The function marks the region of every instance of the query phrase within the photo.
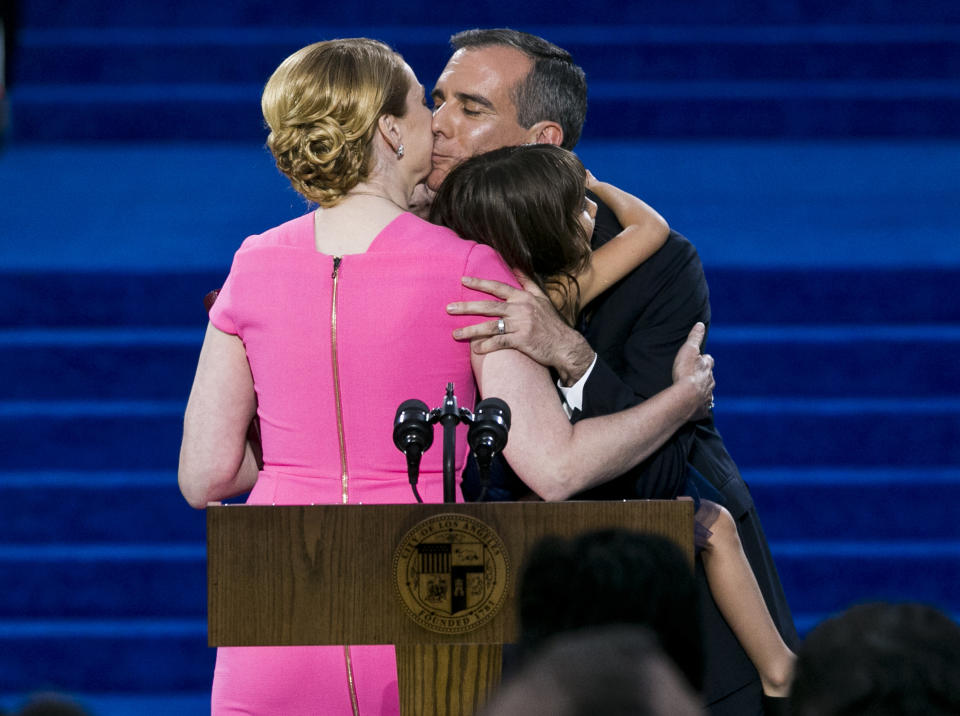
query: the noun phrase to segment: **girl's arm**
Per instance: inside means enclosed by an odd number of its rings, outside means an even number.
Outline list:
[[[653,255],[665,242],[669,233],[669,225],[663,217],[639,198],[608,183],[598,181],[588,170],[586,188],[592,191],[613,210],[623,230],[604,245],[593,252],[588,266],[576,278],[580,288],[580,305],[585,306]]]

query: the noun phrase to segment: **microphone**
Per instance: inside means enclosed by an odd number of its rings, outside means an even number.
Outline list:
[[[490,469],[493,457],[506,447],[511,418],[509,406],[502,400],[497,398],[486,398],[477,404],[468,432],[467,441],[476,458],[484,495],[489,481]]]
[[[397,410],[394,422],[393,439],[395,446],[406,455],[409,480],[416,498],[418,502],[422,502],[416,487],[419,475],[419,468],[422,455],[433,443],[433,428],[430,422],[429,409],[425,403],[416,399],[411,399],[401,403]]]

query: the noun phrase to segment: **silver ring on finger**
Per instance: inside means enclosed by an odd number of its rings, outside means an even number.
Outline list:
[[[497,320],[497,331],[499,335],[505,334],[505,322],[503,316]]]

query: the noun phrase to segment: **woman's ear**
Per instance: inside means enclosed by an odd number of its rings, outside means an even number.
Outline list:
[[[385,114],[378,119],[378,130],[386,143],[394,153],[402,144],[402,138],[397,120],[393,115]]]

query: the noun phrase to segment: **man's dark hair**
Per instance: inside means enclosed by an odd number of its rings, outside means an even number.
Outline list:
[[[520,647],[526,659],[556,635],[575,630],[614,624],[646,626],[656,635],[664,652],[674,661],[694,689],[701,691],[703,684],[703,650],[696,584],[690,562],[675,543],[661,536],[620,529],[606,529],[585,533],[571,539],[548,537],[536,544],[529,554],[519,584]]]
[[[839,615],[826,620],[812,630],[799,648],[790,699],[793,716],[852,716],[859,713],[877,716],[943,716],[960,713],[960,626],[940,611],[926,605],[875,603],[855,606]]]
[[[527,55],[534,65],[526,77],[511,90],[512,98],[517,111],[518,124],[527,129],[539,121],[549,120],[557,122],[563,130],[562,148],[573,149],[579,140],[585,120],[587,105],[587,86],[584,72],[573,60],[568,52],[540,37],[508,28],[466,30],[452,36],[450,42],[454,50],[495,46],[511,47]]]

